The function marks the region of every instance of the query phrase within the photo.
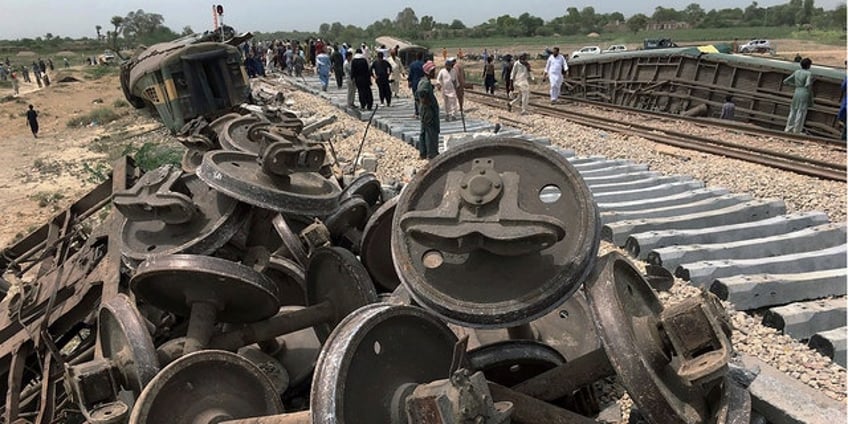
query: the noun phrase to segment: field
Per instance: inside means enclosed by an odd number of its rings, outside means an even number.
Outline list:
[[[595,45],[605,48],[612,44],[625,44],[629,50],[641,48],[644,38],[670,38],[681,46],[724,43],[729,44],[737,37],[740,45],[753,38],[763,38],[771,40],[773,45],[777,47],[776,59],[792,60],[796,53],[812,59],[815,64],[838,67],[844,67],[846,58],[845,41],[845,33],[816,31],[808,32],[798,32],[786,27],[741,27],[739,28],[707,29],[695,29],[671,31],[614,33],[602,34],[597,37],[577,36],[555,37],[509,37],[463,38],[444,40],[419,40],[419,44],[431,47],[438,65],[441,60],[441,49],[446,47],[449,56],[458,56],[458,49],[462,49],[463,53],[480,55],[484,49],[501,54],[527,52],[534,56],[548,47],[559,46],[563,53],[568,54],[582,47]]]

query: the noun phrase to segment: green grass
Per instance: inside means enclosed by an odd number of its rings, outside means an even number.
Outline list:
[[[116,108],[125,108],[129,106],[129,104],[126,100],[122,99],[117,99],[113,102],[112,106]]]
[[[103,125],[118,119],[122,116],[110,108],[105,107],[101,107],[91,111],[87,114],[73,118],[67,122],[67,126],[73,128],[86,126],[92,123],[96,123],[98,125]]]
[[[136,151],[132,155],[137,165],[143,170],[148,171],[155,169],[163,165],[169,164],[171,165],[180,166],[185,149],[182,145],[174,143],[162,144],[149,143],[145,143]]]
[[[87,67],[83,68],[83,77],[88,80],[96,80],[109,75],[117,75],[120,71],[120,67],[116,65],[100,65],[96,66]]]
[[[43,208],[49,205],[56,205],[60,200],[64,198],[64,194],[60,192],[53,192],[41,191],[29,196],[29,199],[37,202],[38,206]]]
[[[615,32],[601,33],[599,37],[590,38],[584,35],[549,37],[540,36],[530,37],[515,37],[499,36],[483,38],[461,38],[438,40],[414,40],[413,42],[430,47],[434,54],[440,55],[442,47],[448,48],[449,55],[455,55],[458,48],[478,50],[485,48],[503,48],[511,46],[537,46],[541,49],[556,45],[600,45],[603,49],[608,44],[641,44],[646,38],[670,38],[678,44],[694,44],[705,41],[723,41],[732,42],[733,38],[738,38],[741,43],[753,38],[782,39],[790,38],[814,41],[825,44],[845,45],[845,33],[841,31],[798,31],[793,27],[736,27],[734,28],[701,28],[664,31]]]

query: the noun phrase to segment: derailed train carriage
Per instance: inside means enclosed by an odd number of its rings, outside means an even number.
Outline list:
[[[406,41],[392,37],[386,36],[381,36],[376,39],[377,43],[384,45],[388,48],[398,47],[398,56],[405,67],[408,68],[412,62],[416,60],[418,52],[423,55],[424,60],[433,60],[433,55],[427,47],[412,44]]]
[[[570,71],[564,93],[571,96],[641,109],[670,113],[718,117],[727,95],[732,95],[736,106],[735,120],[782,131],[788,116],[794,88],[783,84],[783,80],[798,68],[797,63],[758,57],[719,53],[710,46],[698,48],[679,48],[584,56],[569,62]],[[839,138],[842,125],[836,117],[844,92],[840,89],[846,70],[813,65],[811,69],[814,78],[813,89],[814,102],[809,109],[804,130],[813,135],[831,138]]]
[[[210,118],[223,114],[247,100],[250,90],[247,74],[244,68],[241,53],[236,45],[250,36],[241,36],[226,44],[214,41],[215,37],[204,34],[185,37],[169,42],[153,45],[122,64],[121,83],[125,97],[136,108],[148,107],[158,115],[166,127],[173,132],[179,131],[186,123],[199,116]]]

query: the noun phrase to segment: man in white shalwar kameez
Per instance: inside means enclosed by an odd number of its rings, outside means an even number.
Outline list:
[[[511,112],[514,103],[521,102],[521,114],[526,114],[530,91],[530,82],[533,78],[530,68],[530,65],[527,61],[527,53],[522,53],[519,58],[519,60],[514,63],[511,73],[511,79],[513,82],[514,87],[518,94],[513,100],[508,103],[508,107]]]
[[[563,75],[568,69],[567,63],[565,57],[561,55],[558,47],[554,47],[551,54],[548,57],[544,73],[549,79],[550,83],[550,98],[552,104],[557,102],[559,97],[563,80]]]
[[[451,70],[455,62],[455,58],[448,58],[444,68],[439,71],[436,80],[436,84],[442,92],[445,111],[447,121],[452,121],[456,119],[456,114],[459,107],[455,84],[455,82],[451,75]]]

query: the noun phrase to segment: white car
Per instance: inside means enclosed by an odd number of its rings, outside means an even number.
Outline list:
[[[601,50],[599,46],[587,46],[575,51],[571,55],[572,59],[576,58],[580,56],[589,55],[594,55],[601,54]]]
[[[769,40],[761,39],[754,39],[743,45],[738,49],[742,53],[773,53],[774,49],[772,45]]]
[[[627,47],[624,45],[610,45],[610,46],[602,52],[607,53],[609,53],[626,51]]]

